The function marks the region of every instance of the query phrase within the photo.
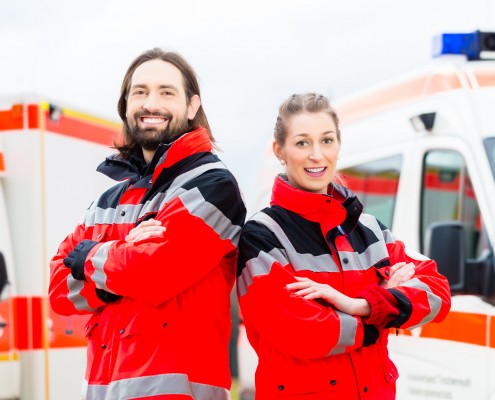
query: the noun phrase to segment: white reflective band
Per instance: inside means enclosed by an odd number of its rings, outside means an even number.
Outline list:
[[[183,193],[178,196],[181,201],[188,210],[190,214],[200,218],[218,234],[222,240],[229,240],[237,246],[240,237],[241,227],[233,224],[231,220],[227,217],[214,205],[206,201],[197,187],[196,187]]]
[[[91,308],[88,303],[86,298],[80,293],[84,287],[84,281],[76,280],[70,273],[67,279],[67,283],[69,291],[68,295],[68,299],[74,306],[77,310],[82,311],[87,311],[94,312],[98,310],[98,308]]]
[[[230,396],[228,390],[222,387],[198,383],[190,382],[187,375],[183,374],[164,374],[160,375],[149,376],[118,380],[107,385],[88,385],[86,396],[86,400],[116,400],[151,397],[153,396],[180,395],[188,396],[192,399],[197,400],[229,400]]]
[[[338,343],[336,345],[330,352],[328,356],[345,353],[347,347],[355,345],[356,334],[357,328],[357,322],[356,317],[349,315],[339,311],[335,310],[336,314],[339,316],[340,322],[340,330]]]
[[[412,329],[424,325],[430,322],[437,316],[441,309],[442,301],[440,297],[435,295],[432,291],[430,287],[416,278],[413,278],[408,281],[401,284],[401,286],[413,288],[425,291],[427,296],[430,312],[417,324],[407,328]],[[414,304],[413,306],[413,314],[414,312]]]
[[[258,255],[258,257],[248,260],[245,267],[237,280],[237,292],[239,297],[243,296],[247,292],[249,285],[251,285],[254,277],[268,274],[274,262],[278,262],[284,267],[288,262],[287,257],[283,254],[286,252],[275,248],[268,253],[261,251]]]
[[[104,267],[108,257],[108,253],[110,248],[116,241],[110,241],[102,244],[98,249],[91,259],[91,261],[95,269],[91,279],[95,284],[97,288],[105,290],[111,292],[106,285],[107,277]]]

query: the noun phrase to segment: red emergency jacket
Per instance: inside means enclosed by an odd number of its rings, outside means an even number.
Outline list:
[[[86,334],[89,340],[86,377],[88,386],[86,400],[155,399],[227,399],[231,382],[228,358],[228,346],[230,331],[230,293],[234,283],[238,239],[245,216],[245,207],[234,178],[216,156],[211,153],[212,147],[206,129],[199,129],[182,136],[170,145],[160,145],[148,170],[143,172],[147,167],[115,155],[109,158],[98,168],[104,173],[123,181],[102,194],[90,207],[74,232],[63,241],[51,262],[50,300],[53,310],[63,315],[92,314],[86,327]],[[164,237],[129,244],[123,239],[134,226],[149,218],[160,220],[165,228]],[[81,264],[81,271],[66,267],[63,262],[70,252]]]
[[[259,356],[259,362],[256,374],[256,400],[291,399],[319,400],[328,399],[354,400],[359,399],[387,400],[395,398],[395,382],[398,376],[397,370],[387,355],[388,327],[412,328],[433,321],[441,321],[450,310],[450,292],[447,280],[437,272],[435,262],[423,256],[406,251],[403,243],[395,239],[389,230],[372,216],[362,213],[362,205],[354,194],[346,188],[336,185],[329,186],[332,195],[310,193],[293,188],[284,178],[278,176],[273,189],[271,206],[254,215],[244,226],[239,245],[237,288],[240,306],[249,340]],[[351,297],[363,297],[370,303],[372,311],[370,316],[364,319],[335,310],[331,305],[320,300],[307,300],[288,291],[284,285],[295,281],[294,276],[302,276],[331,286]],[[402,285],[388,290],[378,285],[384,279],[388,279],[391,265],[401,261],[416,263],[414,278]]]

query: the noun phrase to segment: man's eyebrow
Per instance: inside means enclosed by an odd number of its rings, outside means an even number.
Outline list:
[[[175,85],[169,84],[163,84],[159,86],[159,89],[171,89],[177,91],[179,91],[177,87]],[[146,84],[140,83],[136,83],[131,86],[131,88],[148,88],[148,85]]]
[[[131,88],[147,88],[147,85],[145,84],[135,84],[131,85]]]
[[[179,91],[179,89],[175,86],[171,84],[168,84],[164,85],[160,85],[159,88],[162,89],[172,89],[176,91]]]

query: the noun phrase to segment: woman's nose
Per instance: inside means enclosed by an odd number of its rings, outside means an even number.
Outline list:
[[[320,147],[321,146],[316,145],[312,147],[312,150],[310,156],[308,157],[312,160],[318,161],[319,160],[322,158],[322,153]]]

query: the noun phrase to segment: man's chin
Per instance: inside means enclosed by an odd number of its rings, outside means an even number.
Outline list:
[[[184,125],[178,129],[177,127],[171,129],[168,127],[164,129],[160,129],[151,127],[143,128],[136,126],[132,129],[132,133],[136,141],[143,149],[148,150],[156,150],[156,149],[160,143],[168,144],[174,141],[187,132],[188,132],[188,126]]]

